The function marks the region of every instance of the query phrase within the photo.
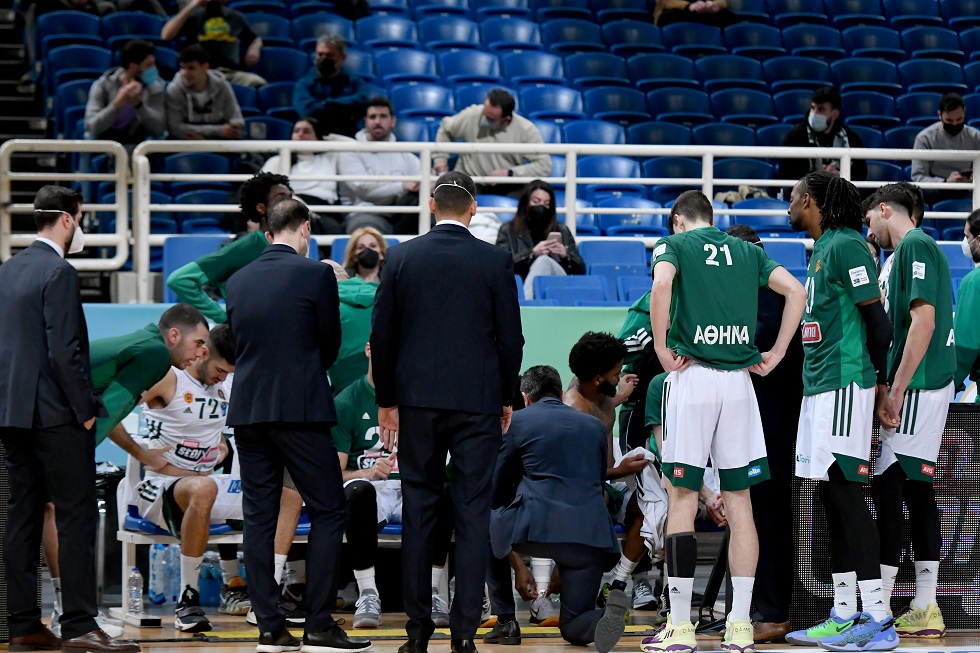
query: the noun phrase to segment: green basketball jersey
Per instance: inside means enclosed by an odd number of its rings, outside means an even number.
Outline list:
[[[347,470],[368,469],[381,458],[389,454],[382,448],[375,391],[364,376],[345,388],[335,399],[335,405],[338,424],[332,428],[332,437],[338,453],[348,453]],[[399,478],[396,464],[395,469],[388,478],[392,480]]]
[[[866,345],[866,326],[856,304],[880,297],[875,264],[865,240],[858,231],[848,228],[827,230],[816,242],[809,262],[806,283],[807,301],[802,320],[802,332],[804,348],[803,393],[808,396],[844,388],[852,382],[865,389],[875,387],[876,376]]]
[[[954,378],[958,384],[962,383],[968,376],[974,380],[980,379],[980,331],[977,327],[980,322],[980,268],[975,268],[964,277],[959,287],[957,304],[954,321],[955,344],[957,355],[957,368]],[[976,400],[980,403],[980,393]]]
[[[910,231],[895,248],[893,263],[885,284],[885,308],[893,325],[893,339],[888,358],[888,381],[892,382],[901,362],[911,323],[911,303],[916,300],[922,300],[935,307],[935,328],[925,355],[910,380],[908,389],[931,390],[943,388],[952,382],[956,366],[956,355],[953,333],[952,286],[948,262],[935,241],[919,228]]]
[[[708,367],[728,370],[745,368],[762,361],[761,356],[754,343],[757,319],[758,287],[767,285],[769,277],[779,264],[768,257],[762,248],[726,234],[714,227],[704,227],[660,239],[653,252],[653,265],[669,261],[675,268],[667,345],[678,355],[688,357]]]

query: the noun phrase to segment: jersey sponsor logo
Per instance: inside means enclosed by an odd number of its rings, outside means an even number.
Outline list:
[[[193,394],[189,392],[185,392],[183,396],[185,403],[189,403],[187,404],[193,403],[194,399],[194,398]]]
[[[652,255],[652,259],[655,260],[661,255],[665,253],[667,245],[663,244],[656,247],[653,251]]]
[[[192,414],[193,412],[193,410],[189,407],[188,407],[182,412],[185,414]]]
[[[217,460],[218,451],[216,447],[201,446],[200,441],[190,440],[184,440],[174,448],[174,454],[179,458],[191,462],[207,463]]]
[[[869,468],[867,464],[859,464],[857,470],[858,475],[867,477],[869,474]]]
[[[822,260],[818,259],[815,266],[815,274],[819,272],[821,267],[821,261]]]
[[[933,477],[935,473],[935,466],[927,464],[921,464],[921,473],[928,476]]]
[[[801,329],[802,335],[802,340],[804,344],[812,344],[821,342],[822,338],[820,326],[818,322],[804,322]]]
[[[226,493],[231,494],[242,494],[241,484],[241,480],[235,479],[230,482],[227,488]]]
[[[751,478],[761,475],[762,471],[760,465],[756,465],[748,469],[748,477]]]
[[[223,400],[227,399],[226,398],[224,393],[222,389],[218,389],[217,392],[218,397]]]
[[[746,325],[708,325],[703,327],[698,324],[693,343],[697,344],[701,343],[709,345],[719,345],[750,344],[749,333]]]
[[[924,280],[926,272],[926,266],[924,262],[914,261],[912,265],[912,275],[914,279]]]
[[[797,454],[796,458],[796,462],[802,464],[808,464],[810,463],[810,459],[809,457],[802,454]]]
[[[870,283],[869,274],[868,276],[867,269],[863,266],[862,266],[849,269],[849,274],[852,285],[852,287],[859,287]]]
[[[673,471],[673,476],[676,478],[684,478],[685,472],[684,468],[680,467],[675,467]]]

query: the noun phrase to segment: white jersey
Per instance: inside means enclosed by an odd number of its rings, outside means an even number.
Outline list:
[[[213,386],[205,386],[191,376],[187,371],[172,367],[176,375],[176,385],[173,399],[162,409],[144,408],[143,413],[147,427],[147,436],[150,448],[161,448],[168,445],[172,448],[164,454],[164,458],[171,464],[182,469],[199,472],[213,470],[219,456],[219,447],[226,422],[229,394],[223,382]]]

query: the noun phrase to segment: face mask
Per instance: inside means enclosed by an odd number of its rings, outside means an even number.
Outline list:
[[[829,123],[827,117],[821,114],[813,112],[809,112],[808,122],[812,130],[819,132],[823,132],[828,127]]]
[[[75,228],[67,253],[70,254],[75,254],[79,253],[84,249],[85,235],[81,226],[80,225]]]
[[[333,76],[336,71],[336,63],[331,59],[323,58],[316,61],[317,68],[321,76],[325,78]]]
[[[222,3],[217,0],[213,0],[208,2],[206,6],[206,13],[209,17],[213,17],[221,15],[222,11]]]
[[[380,254],[376,251],[372,249],[363,249],[357,256],[358,265],[366,269],[373,269],[377,267],[380,261]]]
[[[949,123],[943,122],[943,129],[948,135],[953,136],[957,136],[963,129],[966,123],[962,123],[955,125]]]
[[[599,392],[604,395],[611,397],[615,397],[617,393],[617,387],[605,380],[603,380],[599,387]]]
[[[971,244],[972,240],[965,236],[961,242],[961,250],[964,256],[972,261],[974,260],[973,249]]]
[[[490,121],[485,115],[481,115],[480,120],[480,127],[483,128],[495,130],[501,128],[501,123],[499,122]]]
[[[160,78],[159,69],[155,65],[146,69],[141,76],[141,82],[146,86],[154,85]]]
[[[544,226],[549,219],[549,210],[543,205],[528,206],[528,220],[530,224],[536,227]]]

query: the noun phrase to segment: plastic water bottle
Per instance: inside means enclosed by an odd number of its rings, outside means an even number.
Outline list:
[[[169,561],[168,560],[168,547],[164,544],[155,544],[150,548],[149,567],[149,576],[148,595],[151,602],[156,605],[161,605],[167,602]]]
[[[167,598],[175,604],[179,601],[183,588],[181,584],[181,552],[179,544],[172,544],[168,546],[167,556],[168,564],[167,587]]]
[[[142,614],[143,610],[143,578],[138,568],[134,567],[129,575],[128,584],[128,601],[127,608],[129,614],[138,615]]]
[[[202,606],[217,606],[220,602],[220,594],[222,574],[221,573],[220,558],[217,552],[209,551],[205,553],[200,572],[199,583],[200,599]]]

